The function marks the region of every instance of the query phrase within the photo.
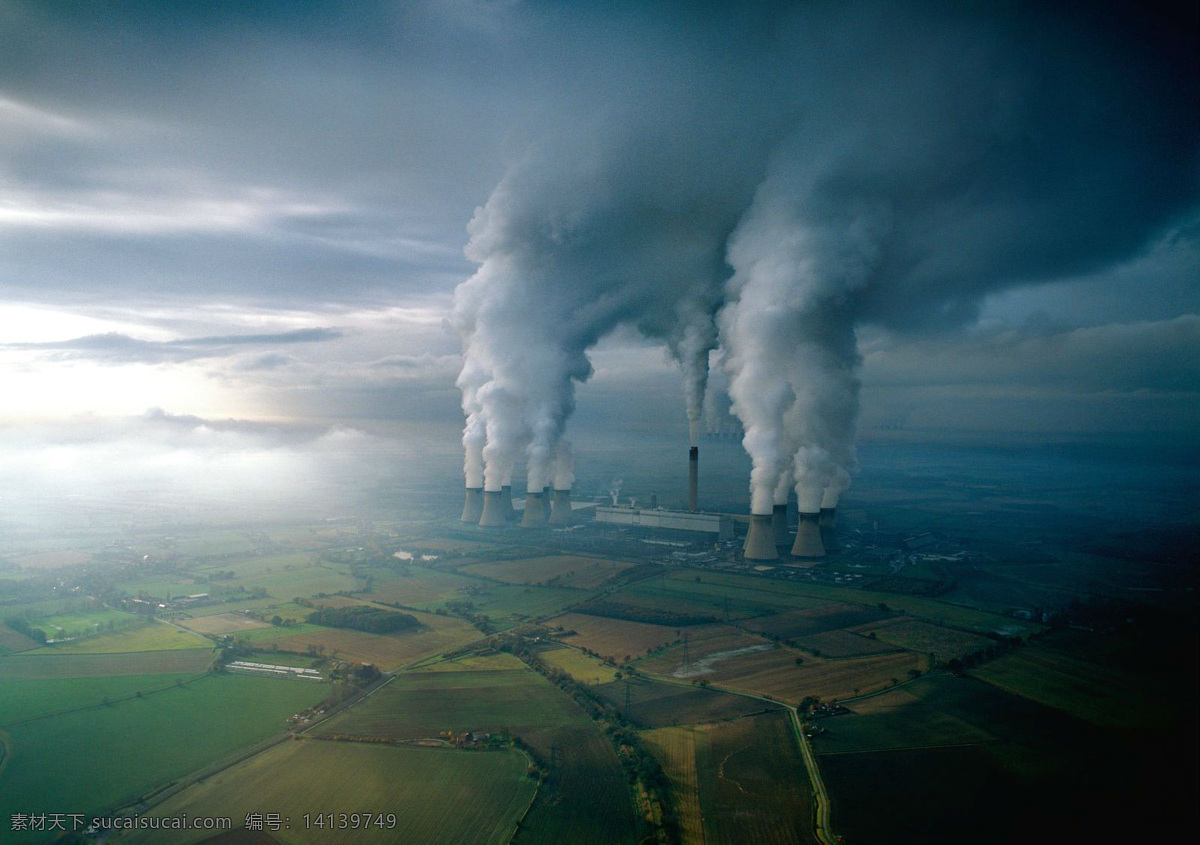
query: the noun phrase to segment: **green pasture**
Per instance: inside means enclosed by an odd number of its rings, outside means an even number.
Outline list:
[[[0,774],[0,819],[8,819],[11,813],[36,811],[93,813],[111,805],[128,802],[160,785],[220,759],[283,730],[286,718],[320,700],[328,691],[328,685],[240,675],[213,675],[151,696],[5,727],[6,762]],[[32,840],[10,832],[8,841],[21,842]]]
[[[289,828],[273,835],[282,843],[392,843],[403,842],[454,845],[507,845],[534,793],[536,783],[526,775],[528,759],[516,749],[478,752],[311,740],[286,743],[180,792],[154,810],[154,815],[172,817],[231,816],[240,823],[248,813],[277,813],[289,819]],[[311,827],[313,815],[324,814],[393,814],[396,827],[333,830]],[[182,845],[200,841],[212,833],[201,831],[142,831],[119,838],[117,842]],[[311,816],[307,830],[304,815]]]

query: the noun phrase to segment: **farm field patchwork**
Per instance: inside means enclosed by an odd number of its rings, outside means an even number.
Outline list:
[[[93,609],[59,614],[31,619],[28,623],[31,628],[41,630],[47,639],[57,639],[90,636],[99,632],[112,631],[141,624],[145,619],[134,614],[103,607]]]
[[[341,735],[396,739],[436,738],[445,731],[496,731],[507,728],[519,734],[526,730],[588,722],[571,699],[529,668],[516,670],[451,672],[447,671],[404,673],[357,705],[314,728],[315,733],[322,736]]]
[[[372,663],[387,671],[421,659],[454,649],[481,638],[482,634],[467,622],[453,617],[413,612],[422,624],[422,628],[396,634],[380,635],[345,629],[328,628],[320,626],[305,626],[306,632],[264,641],[280,650],[307,654],[310,645],[324,648],[324,655]],[[287,627],[276,630],[288,631]]]
[[[700,675],[714,685],[765,696],[794,704],[806,696],[812,695],[824,700],[847,697],[888,687],[894,680],[905,680],[909,670],[925,669],[925,658],[906,652],[832,660],[811,657],[783,647],[776,647],[766,650],[740,655],[712,664],[710,673]],[[796,665],[796,657],[802,657],[804,664]]]
[[[535,791],[535,782],[526,776],[527,758],[514,749],[477,752],[310,740],[285,743],[185,790],[154,809],[154,816],[232,816],[239,824],[249,812],[277,813],[290,819],[290,828],[271,834],[281,843],[417,843],[456,845],[506,845]],[[305,829],[304,817],[325,813],[393,814],[395,829],[369,827],[358,830]],[[175,845],[190,845],[212,834],[202,831],[142,831],[117,838],[117,842]]]
[[[834,602],[803,609],[793,610],[745,621],[743,626],[769,637],[776,637],[786,640],[857,626],[887,618],[891,615],[877,609],[838,602]]]
[[[57,654],[26,652],[0,657],[0,679],[60,678],[179,673],[200,673],[205,671],[213,658],[213,648],[174,650],[122,653],[107,653],[87,654],[77,653]]]
[[[546,665],[567,673],[576,681],[588,685],[597,685],[612,682],[615,678],[616,670],[596,658],[586,655],[574,648],[552,646],[537,650],[537,658]]]
[[[710,673],[717,664],[728,659],[734,659],[741,655],[771,649],[773,644],[761,638],[728,625],[712,624],[685,628],[682,632],[682,641],[638,662],[638,668],[646,672],[683,678],[703,677]]]
[[[47,646],[28,652],[29,656],[43,656],[67,654],[95,654],[145,652],[176,650],[189,650],[212,646],[209,641],[197,635],[165,623],[155,621],[148,624],[140,625],[115,632]]]
[[[200,634],[234,634],[254,629],[269,628],[269,624],[235,612],[226,612],[209,616],[187,619],[176,620],[176,623]]]
[[[642,728],[655,728],[679,725],[722,721],[752,714],[778,709],[779,705],[762,700],[681,683],[667,683],[638,676],[595,687],[594,692],[602,699],[618,709],[627,720]],[[625,705],[627,692],[629,701],[628,712]]]
[[[132,799],[160,785],[282,731],[286,717],[320,700],[328,691],[327,685],[238,675],[213,675],[152,695],[5,727],[6,762],[0,778],[0,816],[52,806],[72,807],[68,812],[91,813]],[[30,841],[19,833],[12,833],[13,842]]]
[[[897,651],[897,647],[888,643],[843,630],[833,630],[798,638],[793,641],[796,646],[815,655],[831,659],[872,655]]]
[[[577,613],[567,613],[548,620],[547,625],[561,626],[566,633],[574,630],[575,634],[564,633],[556,636],[573,646],[586,648],[602,656],[622,660],[626,654],[635,657],[679,639],[678,628],[591,616]]]
[[[900,617],[878,623],[860,626],[854,630],[865,635],[873,633],[877,639],[911,651],[931,654],[936,661],[943,662],[985,649],[993,645],[993,641],[982,636],[949,629],[906,617]]]
[[[811,843],[812,800],[807,775],[789,716],[779,712],[715,724],[665,728],[642,733],[643,739],[656,751],[680,798],[681,828],[685,842],[737,845],[744,843]]]
[[[595,589],[622,572],[632,567],[632,564],[604,558],[566,555],[539,557],[513,561],[499,561],[474,564],[459,569],[462,573],[491,578],[513,584],[538,585],[585,589]]]

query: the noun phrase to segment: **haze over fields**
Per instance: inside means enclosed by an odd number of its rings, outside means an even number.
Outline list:
[[[1197,550],[1200,546],[1200,29],[1195,4],[782,0],[741,3],[364,0],[354,3],[10,0],[0,3],[0,842],[133,845],[308,845],[352,841],[498,845],[1007,843],[1030,841],[1193,841],[1197,828]]]

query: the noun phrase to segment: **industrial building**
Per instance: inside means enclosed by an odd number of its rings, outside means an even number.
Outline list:
[[[722,514],[656,509],[641,509],[625,506],[598,505],[595,509],[595,518],[597,522],[610,524],[668,530],[712,534],[717,540],[728,540],[734,537],[733,520]]]

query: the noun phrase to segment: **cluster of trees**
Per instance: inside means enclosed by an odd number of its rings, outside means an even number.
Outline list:
[[[361,605],[341,608],[324,608],[307,615],[307,622],[328,627],[344,628],[379,634],[408,630],[420,627],[420,623],[413,615]]]
[[[677,613],[664,608],[652,607],[640,607],[608,601],[596,601],[578,608],[577,612],[595,616],[673,627],[683,627],[715,623],[722,621],[716,616],[710,615]]]
[[[4,624],[8,627],[39,643],[45,643],[47,638],[45,633],[39,628],[34,627],[30,625],[27,619],[20,617],[14,617],[4,620]]]

